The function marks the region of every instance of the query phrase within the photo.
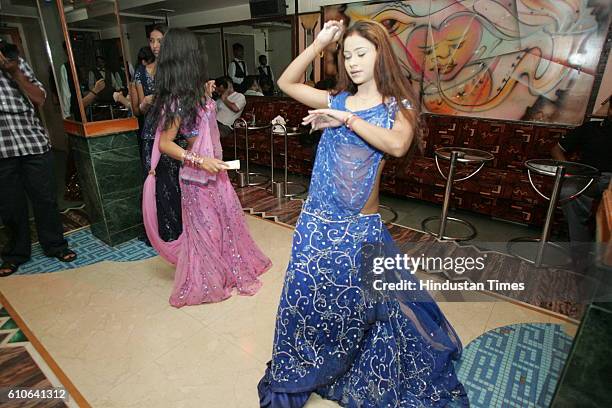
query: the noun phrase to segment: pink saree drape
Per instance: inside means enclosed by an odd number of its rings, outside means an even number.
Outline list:
[[[149,175],[144,184],[142,208],[145,228],[151,244],[162,257],[176,266],[174,285],[169,304],[176,307],[221,301],[231,296],[235,288],[240,295],[254,295],[262,285],[257,277],[271,267],[271,262],[260,250],[250,235],[241,205],[226,172],[215,174],[185,166],[181,170],[180,176],[182,203],[183,232],[176,241],[165,242],[159,237],[155,193],[155,176]],[[198,124],[198,136],[191,150],[202,156],[221,158],[221,148],[214,104],[210,99],[205,110],[201,109]],[[159,144],[160,128],[157,129],[150,167],[155,170],[160,158]]]

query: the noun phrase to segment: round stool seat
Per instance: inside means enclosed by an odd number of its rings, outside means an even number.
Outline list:
[[[287,136],[299,136],[304,134],[308,132],[308,128],[300,127],[285,127],[285,128],[287,132]],[[284,132],[282,128],[278,125],[274,125],[273,130],[272,130],[275,135],[284,135]]]
[[[254,130],[252,131],[259,130],[263,130],[268,128],[272,126],[271,124],[267,123],[258,123],[254,124],[247,124],[246,128],[249,130]],[[238,127],[242,128],[245,126],[243,125],[238,125]]]
[[[591,166],[585,164],[574,162],[554,160],[552,159],[532,159],[525,162],[527,168],[539,174],[552,177],[556,176],[557,168],[562,167],[565,169],[564,176],[566,178],[576,177],[591,178],[599,175],[599,170]]]
[[[494,158],[493,154],[482,150],[469,148],[457,147],[442,147],[435,150],[434,154],[438,157],[442,159],[450,161],[453,152],[457,152],[457,162],[464,163],[479,163],[493,160]]]

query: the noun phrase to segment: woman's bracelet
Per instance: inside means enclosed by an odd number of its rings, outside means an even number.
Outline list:
[[[182,157],[183,163],[189,164],[193,166],[194,167],[200,167],[204,160],[204,158],[190,151],[184,151]]]
[[[350,113],[346,118],[344,122],[345,126],[350,130],[353,131],[353,129],[351,123],[352,121],[358,117],[354,113]]]

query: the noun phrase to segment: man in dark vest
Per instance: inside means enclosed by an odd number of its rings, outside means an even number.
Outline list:
[[[268,64],[266,55],[259,55],[259,64],[258,70],[259,78],[259,82],[262,86],[262,90],[264,91],[264,95],[269,96],[274,93],[274,84],[275,80],[273,72]],[[271,85],[267,89],[263,89],[265,84]]]
[[[245,79],[248,73],[245,61],[243,60],[244,56],[244,48],[242,44],[238,43],[234,43],[232,47],[233,51],[234,59],[230,63],[228,69],[228,74],[232,81],[234,86],[235,91],[243,93],[247,90],[243,88],[245,84]]]
[[[116,91],[121,89],[122,85],[120,77],[117,73],[111,71],[106,63],[106,59],[102,56],[96,56],[96,66],[89,74],[89,80],[88,82],[89,90],[93,90],[96,82],[102,79],[105,80],[106,86],[98,96],[96,102],[112,104],[114,103],[113,94]]]

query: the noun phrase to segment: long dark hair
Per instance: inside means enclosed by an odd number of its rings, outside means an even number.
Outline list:
[[[138,63],[141,64],[143,60],[148,64],[155,62],[155,56],[152,51],[149,45],[144,47],[141,47],[139,51],[138,50],[137,59]]]
[[[168,30],[167,26],[163,24],[155,24],[151,29],[149,32],[149,36],[150,38],[150,33],[154,32],[152,31],[157,31],[161,33],[161,34],[165,36],[165,35]]]
[[[353,94],[357,91],[357,86],[350,78],[346,70],[343,49],[345,39],[352,35],[357,35],[366,39],[375,45],[377,52],[374,70],[374,78],[378,90],[382,95],[384,100],[393,97],[397,101],[400,111],[408,120],[413,127],[414,131],[410,153],[421,150],[423,126],[420,121],[420,104],[409,81],[402,73],[401,67],[391,45],[391,41],[388,32],[380,23],[370,20],[362,20],[356,22],[346,30],[339,44],[338,63],[338,82],[335,87],[334,93],[347,91]],[[401,101],[408,100],[412,109],[407,109]]]
[[[172,28],[165,34],[157,63],[157,69],[155,79],[156,96],[153,114],[162,120],[161,124],[165,130],[171,127],[178,117],[184,125],[189,129],[195,125],[199,110],[205,106],[205,87],[208,77],[206,52],[203,40],[188,30],[179,28]]]

